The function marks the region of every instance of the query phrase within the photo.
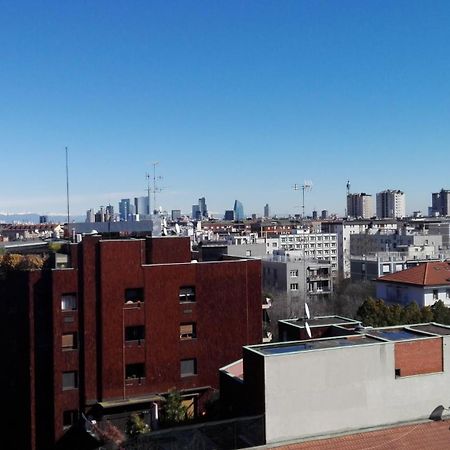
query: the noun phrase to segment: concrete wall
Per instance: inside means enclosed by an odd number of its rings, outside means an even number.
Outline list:
[[[265,385],[266,441],[270,443],[302,437],[321,435],[428,418],[431,412],[439,405],[447,406],[450,395],[450,375],[448,371],[448,360],[450,356],[449,337],[443,337],[444,372],[404,377],[395,377],[395,343],[390,343],[338,348],[265,357]],[[418,358],[414,353],[411,358]]]

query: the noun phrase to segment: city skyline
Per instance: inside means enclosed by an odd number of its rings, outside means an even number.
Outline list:
[[[205,3],[194,2],[72,3],[26,1],[2,5],[0,37],[4,43],[0,76],[2,172],[0,179],[0,212],[17,213],[66,214],[65,146],[69,148],[71,215],[84,215],[88,209],[110,204],[117,208],[120,199],[147,195],[146,173],[152,173],[152,164],[159,160],[157,206],[190,212],[193,202],[205,195],[211,214],[223,214],[239,198],[247,214],[262,213],[267,202],[273,215],[301,214],[302,198],[291,186],[313,180],[313,189],[305,194],[305,214],[325,209],[343,216],[346,205],[346,182],[350,179],[352,192],[375,194],[390,188],[405,191],[407,215],[418,209],[426,216],[433,192],[450,188],[444,168],[450,164],[450,109],[450,50],[443,44],[449,40],[450,4],[439,0],[430,5],[417,1],[363,3],[351,1],[345,3],[289,1]]]

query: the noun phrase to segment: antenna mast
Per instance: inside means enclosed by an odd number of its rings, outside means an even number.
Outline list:
[[[162,177],[160,176],[156,177],[156,167],[159,163],[159,161],[157,161],[152,163],[153,165],[153,197],[154,213],[156,214],[157,211],[156,206],[156,192],[161,192],[162,188],[161,188],[157,185],[157,181],[162,179]]]
[[[65,150],[66,171],[66,193],[67,213],[67,224],[68,236],[70,239],[70,218],[69,197],[69,179],[68,152],[68,148],[66,145]]]

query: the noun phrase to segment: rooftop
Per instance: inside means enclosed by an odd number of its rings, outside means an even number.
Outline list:
[[[430,450],[438,450],[449,448],[450,436],[450,420],[444,420],[440,421],[429,421],[421,423],[416,423],[351,434],[311,441],[292,443],[276,446],[277,445],[266,446],[267,449],[288,450],[357,450],[366,449],[389,450],[394,449],[421,450],[425,449]]]
[[[380,282],[392,282],[402,284],[407,284],[419,286],[429,286],[446,285],[450,286],[450,262],[431,261],[433,262],[427,262],[411,268],[383,276],[380,277],[375,281]]]
[[[246,348],[264,356],[269,356],[308,351],[315,351],[325,349],[374,344],[382,344],[387,342],[410,341],[422,339],[427,339],[450,335],[450,327],[434,323],[426,323],[400,327],[368,328],[362,328],[357,331],[349,328],[348,335],[295,341],[247,346]],[[310,319],[308,323],[316,319]],[[341,328],[345,332],[346,328]]]

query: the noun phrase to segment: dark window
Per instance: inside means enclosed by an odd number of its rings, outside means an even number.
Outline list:
[[[63,390],[76,389],[78,386],[78,375],[76,371],[71,371],[69,372],[63,372],[62,381],[62,386]]]
[[[145,376],[145,364],[143,363],[136,363],[132,364],[127,364],[126,367],[126,374],[125,374],[127,379],[144,378]]]
[[[143,292],[143,288],[127,288],[129,289],[125,289],[125,303],[130,303],[143,302],[144,300]]]
[[[65,350],[70,350],[77,349],[77,333],[73,332],[75,333],[66,333],[62,335],[62,349]]]
[[[185,339],[192,339],[197,337],[196,334],[196,324],[194,323],[183,323],[185,324],[180,324],[180,339],[184,340]]]
[[[181,287],[179,293],[179,298],[180,302],[195,302],[196,298],[195,287],[191,286],[187,286],[189,287]]]
[[[76,310],[77,308],[77,299],[76,294],[63,294],[61,297],[61,310],[63,311],[67,311]]]
[[[196,359],[185,359],[180,361],[180,369],[181,377],[185,377],[195,375],[197,374],[197,364]]]
[[[140,325],[136,326],[127,326],[125,329],[125,341],[140,341],[145,339],[145,326],[143,325]]]
[[[437,289],[433,289],[433,299],[437,300],[438,298],[438,291]]]
[[[401,375],[401,370],[400,368],[396,368],[395,371],[395,375],[396,377],[400,377]]]
[[[63,412],[63,428],[66,429],[68,428],[77,422],[78,418],[78,411],[76,410],[68,410]]]

